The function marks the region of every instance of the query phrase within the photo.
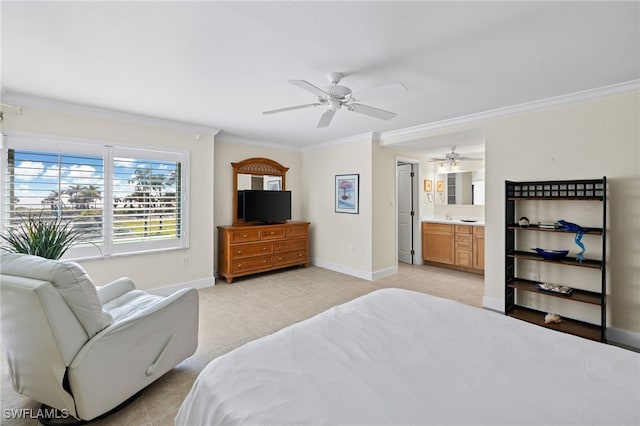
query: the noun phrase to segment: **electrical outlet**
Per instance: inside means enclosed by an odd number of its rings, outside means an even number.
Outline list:
[[[184,266],[188,264],[189,262],[189,260],[188,256],[185,256],[180,259],[180,262],[183,267]]]

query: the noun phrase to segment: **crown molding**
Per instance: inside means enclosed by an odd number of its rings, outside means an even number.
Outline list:
[[[170,128],[204,134],[215,135],[221,130],[219,129],[204,125],[171,120],[104,108],[85,105],[23,93],[7,91],[3,91],[2,96],[3,102],[8,102],[16,105],[20,108],[27,107],[52,110],[58,112],[82,115],[134,123]]]
[[[254,139],[229,133],[223,131],[214,137],[214,143],[221,143],[238,144],[247,145],[279,150],[292,151],[301,151],[298,147],[273,142]]]
[[[336,139],[331,140],[316,144],[307,147],[303,147],[299,150],[304,152],[329,147],[331,146],[345,144],[363,141],[375,142],[377,138],[375,132],[368,132],[359,134]]]
[[[457,126],[472,125],[481,122],[523,113],[537,111],[549,108],[581,102],[640,90],[640,79],[568,94],[486,111],[405,128],[381,133],[379,139],[381,146],[405,141],[425,136],[430,133]]]

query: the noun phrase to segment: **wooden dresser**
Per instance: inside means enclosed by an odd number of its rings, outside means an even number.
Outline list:
[[[234,278],[296,265],[308,266],[309,262],[309,222],[288,222],[284,224],[261,225],[242,224],[218,227],[219,249],[218,275],[225,278],[228,283],[232,283]]]

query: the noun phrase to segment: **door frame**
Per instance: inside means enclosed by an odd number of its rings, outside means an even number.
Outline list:
[[[412,240],[414,253],[413,260],[413,265],[422,265],[424,262],[421,255],[422,251],[422,242],[420,224],[420,199],[419,194],[420,160],[406,157],[396,156],[395,166],[395,177],[396,181],[395,196],[395,210],[394,214],[395,220],[395,263],[398,268],[399,260],[398,252],[399,246],[399,235],[398,228],[399,224],[398,211],[399,177],[398,170],[398,166],[402,164],[413,164],[413,195],[414,215],[412,221]]]

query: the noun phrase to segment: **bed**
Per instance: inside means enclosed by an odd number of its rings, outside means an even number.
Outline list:
[[[175,421],[176,425],[588,425],[640,424],[640,353],[550,330],[499,314],[421,293],[398,289],[382,289],[337,306],[309,319],[244,345],[212,361],[200,374],[178,412]]]

